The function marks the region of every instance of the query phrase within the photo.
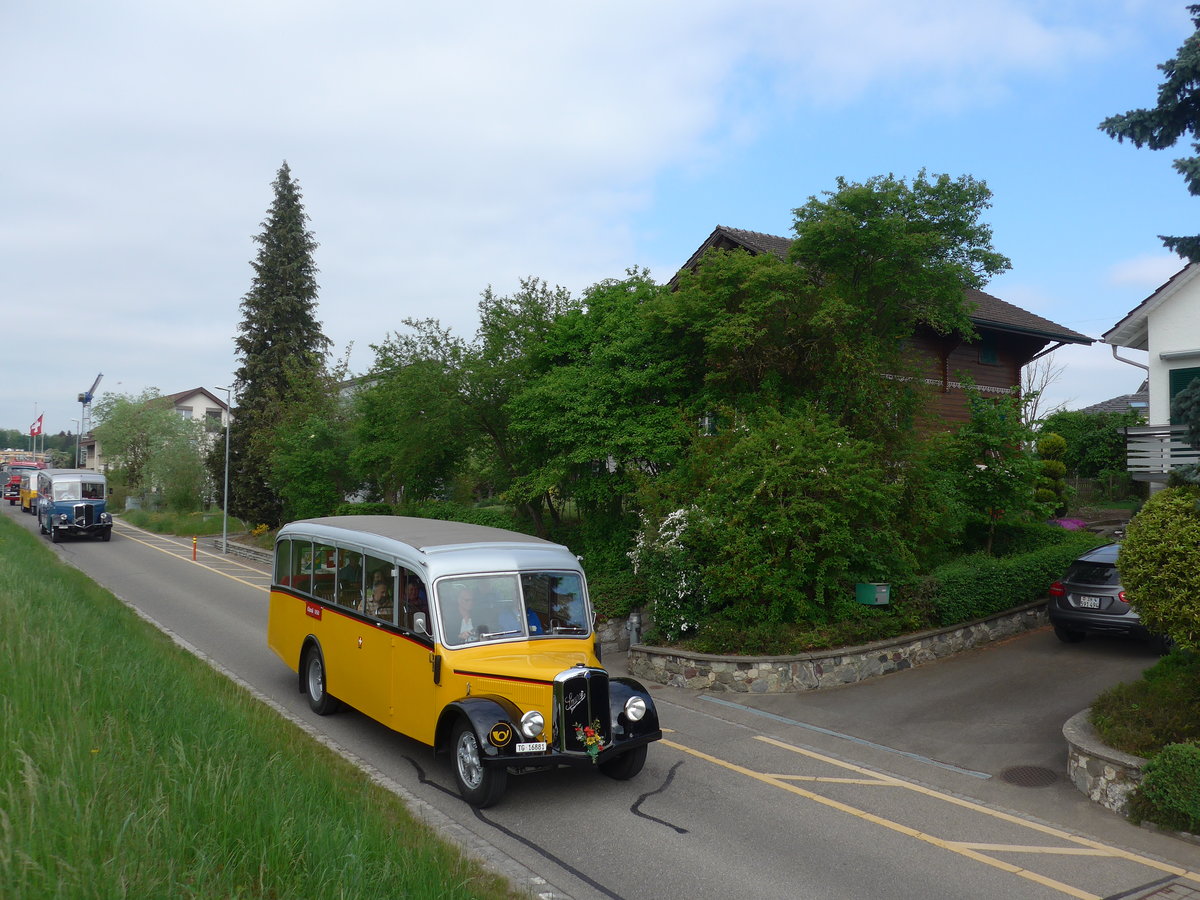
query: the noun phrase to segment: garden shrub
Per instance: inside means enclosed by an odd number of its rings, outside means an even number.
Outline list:
[[[337,506],[334,515],[342,516],[349,515],[393,515],[394,511],[391,504],[380,502],[363,502],[359,503],[342,503]]]
[[[916,563],[897,529],[903,486],[877,460],[875,446],[855,439],[818,408],[803,404],[794,410],[761,409],[719,435],[702,438],[693,449],[692,466],[709,472],[699,492],[693,485],[675,496],[680,505],[654,521],[648,515],[632,554],[637,573],[644,578],[653,601],[652,619],[668,640],[675,640],[715,616],[746,626],[762,623],[831,622],[844,617],[855,605],[852,586],[857,582],[894,582],[910,578]]]
[[[531,533],[532,529],[526,522],[507,512],[496,509],[481,509],[466,504],[438,501],[427,501],[398,505],[395,509],[395,514],[418,517],[461,522],[527,533]]]
[[[935,569],[930,600],[936,625],[945,627],[989,616],[1044,598],[1051,583],[1062,576],[1072,561],[1085,550],[1104,543],[1104,539],[1088,532],[1073,532],[1057,529],[1063,537],[1035,551],[1007,557],[995,557],[982,552]]]
[[[1169,487],[1153,495],[1129,524],[1118,561],[1123,584],[1131,603],[1135,604],[1143,624],[1153,633],[1169,635],[1180,648],[1200,650],[1200,510],[1198,504],[1200,493],[1195,487]]]
[[[1138,819],[1148,819],[1166,827],[1189,832],[1200,832],[1200,744],[1189,742],[1169,744],[1144,766],[1142,782],[1137,792],[1141,802],[1137,804],[1135,814]]]
[[[992,555],[998,557],[1012,556],[1036,551],[1047,547],[1068,543],[1077,547],[1079,539],[1071,532],[1056,525],[1030,521],[996,522],[993,536]],[[964,530],[958,549],[962,553],[970,553],[983,550],[991,524],[981,518],[976,518],[970,522]]]

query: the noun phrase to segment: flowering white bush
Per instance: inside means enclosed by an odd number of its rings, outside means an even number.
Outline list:
[[[668,640],[674,640],[697,629],[703,604],[703,594],[700,584],[700,569],[687,542],[689,519],[699,514],[696,506],[677,509],[656,523],[643,511],[634,547],[629,554],[635,573],[645,579],[654,624]]]

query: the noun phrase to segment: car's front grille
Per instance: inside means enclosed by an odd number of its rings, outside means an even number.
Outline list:
[[[74,512],[73,521],[75,525],[82,527],[90,526],[94,523],[95,505],[83,503],[74,505]]]
[[[611,728],[609,704],[609,680],[606,670],[578,667],[562,672],[556,677],[554,687],[555,698],[554,709],[554,743],[560,750],[568,752],[587,752],[586,744],[578,737],[577,730],[587,727],[598,728],[602,743],[607,744],[611,739]]]

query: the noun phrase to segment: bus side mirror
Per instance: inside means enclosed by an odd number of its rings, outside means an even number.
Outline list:
[[[428,636],[432,636],[429,631],[425,613],[419,612],[414,614],[413,623],[414,631]]]

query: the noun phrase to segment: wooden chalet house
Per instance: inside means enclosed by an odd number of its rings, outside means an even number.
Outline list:
[[[969,377],[980,392],[1001,395],[1020,388],[1022,368],[1035,359],[1067,344],[1092,345],[1093,339],[981,291],[968,289],[965,294],[971,306],[970,319],[979,335],[978,340],[967,342],[957,335],[939,335],[932,329],[921,329],[909,342],[911,353],[925,374],[925,381],[935,389],[932,407],[926,411],[931,420],[953,426],[966,422],[969,417],[963,377]],[[711,250],[742,250],[754,255],[769,253],[785,259],[793,239],[750,231],[718,226],[684,264],[683,269],[694,270],[704,255]]]

